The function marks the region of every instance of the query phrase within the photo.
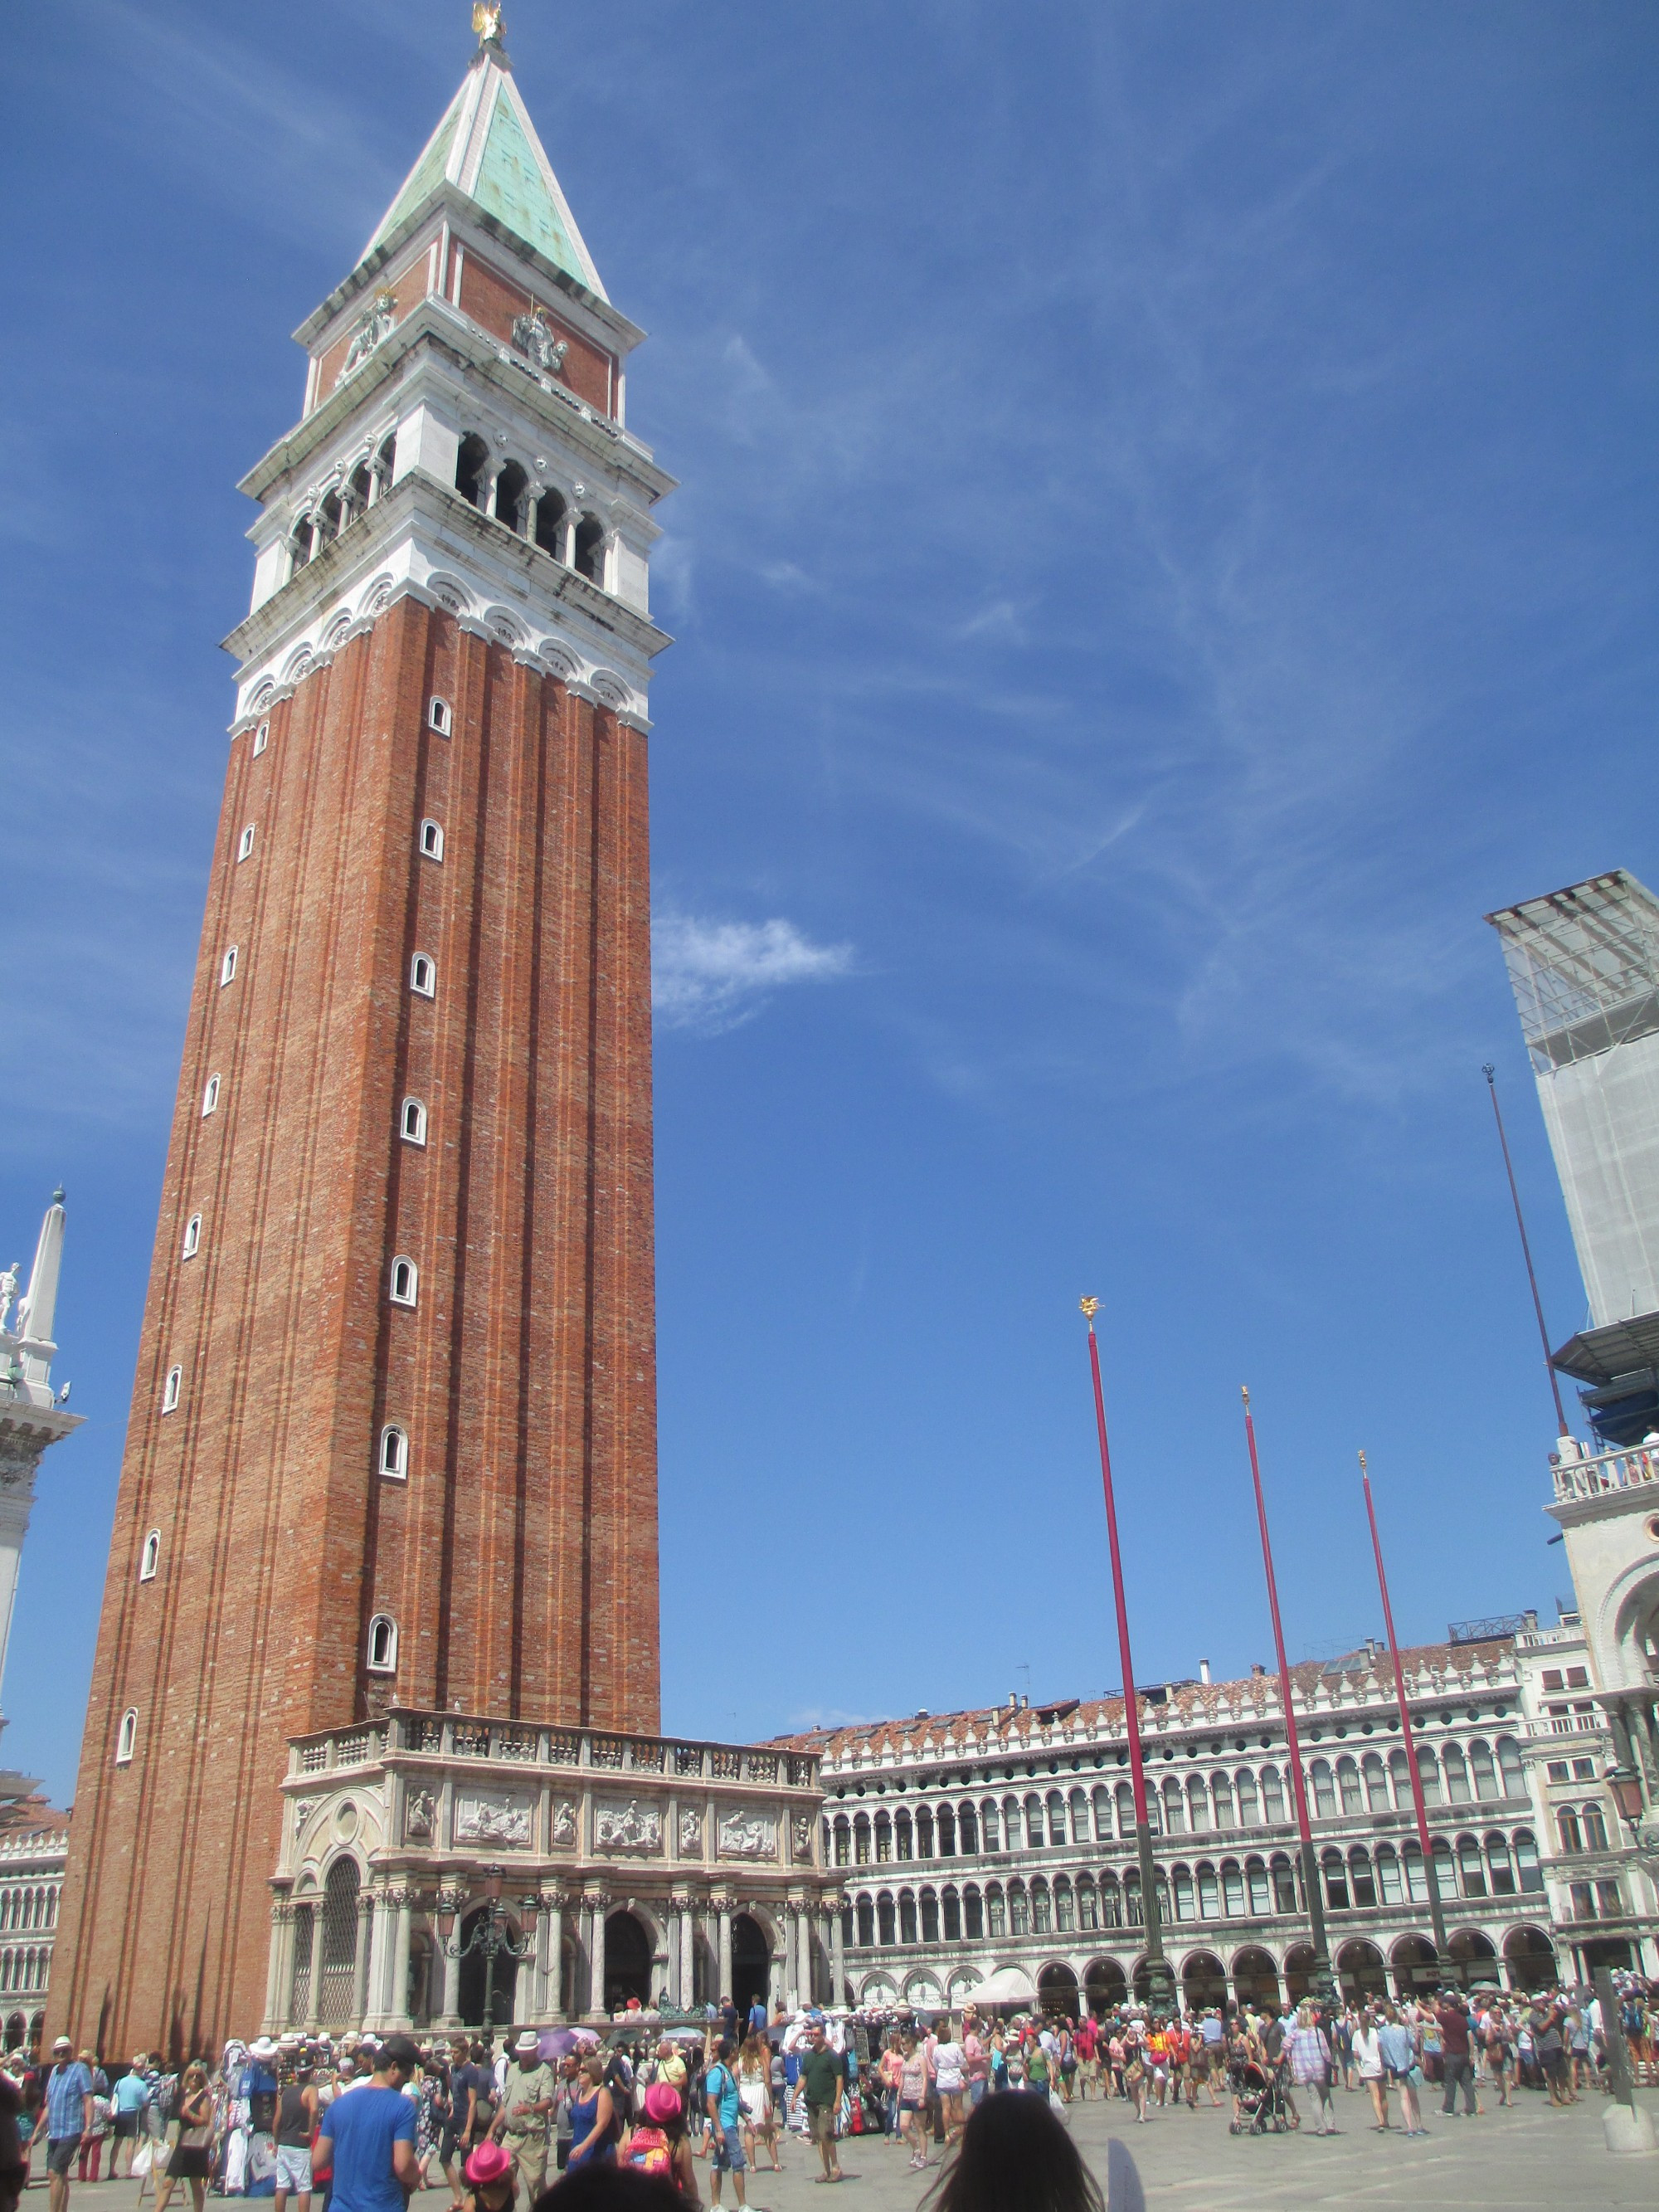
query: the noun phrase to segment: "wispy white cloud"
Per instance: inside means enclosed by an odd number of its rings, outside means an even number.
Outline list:
[[[663,1025],[714,1036],[751,1018],[778,989],[797,983],[832,980],[850,971],[854,950],[849,945],[816,945],[789,921],[777,917],[761,923],[718,921],[671,910],[655,915],[653,925],[653,1002],[657,1018]]]

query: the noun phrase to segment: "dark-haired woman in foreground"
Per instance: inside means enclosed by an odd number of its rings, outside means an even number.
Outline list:
[[[1108,2199],[1046,2097],[1024,2091],[989,2097],[971,2112],[961,2135],[959,2149],[926,2200],[928,2212],[1108,2212]],[[1144,2202],[1133,2159],[1116,2138],[1110,2139],[1111,2212],[1142,2212]]]

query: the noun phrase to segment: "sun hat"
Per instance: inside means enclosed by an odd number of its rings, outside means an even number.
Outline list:
[[[680,2098],[673,2087],[666,2082],[658,2081],[651,2084],[646,2091],[643,2109],[646,2120],[653,2125],[661,2126],[679,2117],[682,2108]]]
[[[502,2145],[496,2142],[486,2141],[472,2150],[465,2165],[465,2178],[476,2186],[485,2187],[500,2180],[507,2173],[512,2165],[511,2156]]]
[[[539,2053],[539,2039],[535,2031],[526,2029],[520,2034],[514,2045],[515,2052],[521,2054]]]

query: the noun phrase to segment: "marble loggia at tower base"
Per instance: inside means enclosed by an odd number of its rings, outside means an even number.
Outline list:
[[[470,1980],[443,1990],[433,1944],[485,1910],[504,1942],[532,1943],[536,2009],[603,2005],[615,1961],[693,1987],[699,1940],[768,1951],[767,1973],[802,1978],[822,1883],[800,1820],[816,1787],[799,1761],[763,1776],[743,1753],[665,1744],[659,1731],[647,692],[665,637],[649,611],[653,509],[673,484],[628,424],[628,361],[644,334],[611,304],[519,91],[492,8],[455,97],[353,270],[296,332],[307,360],[301,416],[251,471],[253,603],[228,643],[239,672],[225,782],[169,1144],[83,1746],[47,2028],[107,2049],[210,2050],[266,2020],[402,2018],[473,2002]]]

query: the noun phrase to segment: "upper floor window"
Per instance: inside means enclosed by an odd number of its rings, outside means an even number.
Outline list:
[[[136,1708],[130,1708],[123,1715],[118,1732],[114,1763],[122,1765],[131,1763],[135,1754],[138,1715]]]
[[[182,1248],[182,1259],[186,1260],[195,1256],[200,1247],[203,1218],[198,1212],[189,1218],[185,1229]]]
[[[159,1529],[152,1529],[146,1537],[142,1553],[139,1577],[141,1583],[155,1579],[158,1571],[161,1544],[161,1533]]]
[[[381,1613],[374,1615],[369,1625],[367,1663],[369,1670],[380,1673],[393,1673],[397,1665],[398,1636],[397,1626],[391,1616]]]
[[[210,1075],[204,1088],[201,1111],[203,1119],[216,1112],[219,1100],[221,1079],[218,1073]]]
[[[430,998],[435,996],[435,964],[429,956],[418,952],[412,957],[410,971],[410,988],[416,994]]]
[[[550,486],[544,489],[536,505],[534,538],[538,547],[561,561],[564,558],[566,505],[562,496]]]
[[[409,1448],[407,1433],[401,1426],[389,1423],[381,1431],[379,1468],[383,1476],[405,1480],[407,1475]]]
[[[418,846],[421,855],[441,863],[444,856],[444,833],[441,825],[434,819],[429,817],[422,820],[420,826]]]
[[[390,1281],[390,1297],[392,1302],[412,1309],[417,1303],[418,1273],[414,1262],[406,1257],[398,1256],[392,1262]]]
[[[400,1134],[406,1142],[419,1146],[425,1145],[427,1132],[427,1115],[422,1102],[411,1097],[404,1099],[401,1111]]]
[[[452,734],[453,722],[452,710],[448,702],[440,696],[434,696],[428,701],[428,720],[430,726],[437,734],[447,738]]]
[[[527,472],[517,461],[509,461],[501,469],[495,481],[495,516],[520,536],[524,534],[529,504],[530,483]]]
[[[251,856],[253,851],[255,838],[255,824],[248,823],[242,830],[240,836],[236,857],[239,864]]]
[[[227,948],[222,958],[220,978],[220,987],[223,988],[234,980],[237,971],[239,948],[234,944]]]
[[[168,1370],[165,1378],[161,1404],[162,1414],[169,1413],[177,1408],[180,1399],[182,1385],[182,1367],[175,1364]]]
[[[489,443],[475,432],[461,441],[458,452],[455,483],[458,492],[474,507],[483,508],[485,492],[484,474],[489,458]]]
[[[252,750],[253,757],[259,757],[266,749],[269,742],[270,725],[268,720],[258,723],[254,733]]]

